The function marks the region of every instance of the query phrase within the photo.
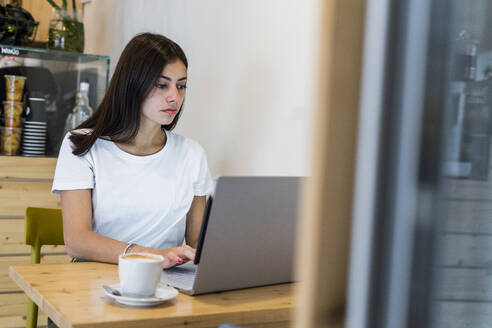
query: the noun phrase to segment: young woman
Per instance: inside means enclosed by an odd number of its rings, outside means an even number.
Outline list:
[[[160,254],[165,257],[165,268],[194,259],[205,203],[205,196],[211,193],[213,186],[204,150],[198,143],[171,132],[180,117],[185,96],[187,80],[187,59],[180,46],[162,35],[145,33],[136,36],[126,46],[120,58],[104,98],[92,117],[65,136],[58,158],[52,191],[61,194],[64,235],[67,252],[71,257],[100,262],[117,263],[119,255],[125,252],[146,252]]]

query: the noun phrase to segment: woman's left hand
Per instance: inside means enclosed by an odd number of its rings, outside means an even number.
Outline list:
[[[170,268],[177,265],[185,263],[189,261],[194,261],[196,251],[197,250],[187,245],[183,246],[161,250],[160,250],[159,254],[164,256],[165,259],[164,264],[164,268]]]

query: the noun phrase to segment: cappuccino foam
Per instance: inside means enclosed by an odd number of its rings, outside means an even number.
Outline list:
[[[127,254],[122,257],[122,259],[129,260],[137,260],[152,261],[159,262],[160,260],[159,258],[147,255],[137,254]]]

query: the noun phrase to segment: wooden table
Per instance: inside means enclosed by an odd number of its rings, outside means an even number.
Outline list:
[[[288,327],[293,313],[293,284],[285,284],[239,290],[196,296],[189,296],[181,293],[174,299],[155,307],[138,308],[120,305],[104,294],[102,285],[118,283],[117,265],[90,262],[90,263],[40,264],[10,266],[9,275],[15,282],[38,306],[46,314],[61,328],[66,327],[214,327],[226,323],[250,327]]]

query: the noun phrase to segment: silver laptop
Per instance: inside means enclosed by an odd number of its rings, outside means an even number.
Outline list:
[[[217,181],[214,195],[209,197],[204,215],[194,264],[190,262],[164,271],[160,282],[175,287],[186,294],[193,295],[244,288],[289,282],[293,281],[293,258],[295,242],[299,187],[300,187],[301,177],[220,177]]]

